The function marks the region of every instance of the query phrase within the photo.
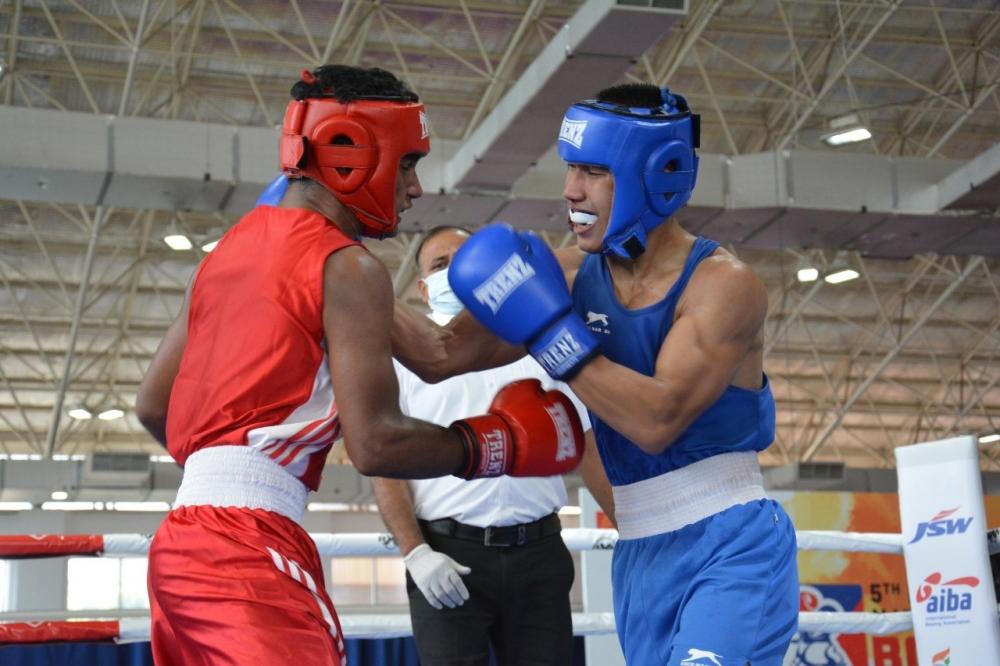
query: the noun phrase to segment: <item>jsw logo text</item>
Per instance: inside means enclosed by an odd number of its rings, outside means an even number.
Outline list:
[[[942,510],[927,521],[919,523],[915,535],[909,544],[917,543],[926,537],[931,538],[966,533],[974,518],[972,516],[952,518],[949,517],[958,511],[958,507],[950,510]]]

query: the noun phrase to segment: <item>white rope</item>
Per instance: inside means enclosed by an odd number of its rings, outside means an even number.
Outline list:
[[[902,553],[903,537],[897,534],[822,531],[797,531],[798,550],[888,553]],[[310,535],[316,543],[320,555],[324,557],[345,556],[398,556],[398,549],[390,533],[316,533]],[[618,538],[617,531],[612,529],[567,528],[561,532],[568,549],[576,551],[603,550],[613,550]],[[151,538],[146,535],[128,534],[104,534],[105,549],[103,555],[110,556],[146,555]],[[994,537],[989,541],[990,553],[1000,552],[1000,538]]]
[[[910,611],[886,613],[860,612],[799,612],[799,632],[834,634],[845,633],[862,633],[879,636],[911,631],[913,627],[912,616]]]
[[[147,555],[152,538],[151,535],[135,534],[107,534],[103,536],[104,547],[104,555]]]
[[[901,554],[903,541],[901,534],[822,531],[796,531],[798,550],[864,552]]]
[[[799,616],[798,631],[819,634],[862,633],[876,636],[888,635],[913,630],[911,612],[876,613],[866,612],[801,612]],[[390,614],[353,614],[340,616],[344,637],[350,639],[381,639],[407,637],[412,635],[412,626],[409,614],[394,613]],[[613,613],[572,613],[573,630],[574,636],[602,635],[616,633]],[[150,617],[142,617],[126,617],[119,620],[119,638],[115,641],[119,644],[150,641]]]

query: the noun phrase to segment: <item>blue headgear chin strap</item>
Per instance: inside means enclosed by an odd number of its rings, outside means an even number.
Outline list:
[[[558,141],[559,156],[568,163],[607,167],[615,178],[613,203],[602,251],[631,259],[637,258],[646,248],[647,233],[688,202],[695,185],[699,160],[695,152],[700,140],[700,116],[692,114],[685,99],[663,87],[661,93],[663,104],[656,108],[628,107],[613,103],[586,100],[569,107],[563,120]]]

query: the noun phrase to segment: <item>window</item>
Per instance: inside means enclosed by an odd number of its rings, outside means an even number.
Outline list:
[[[401,557],[336,557],[331,560],[329,588],[332,601],[336,607],[351,606],[399,605],[407,603],[405,584],[405,567]]]
[[[67,560],[67,610],[149,609],[149,603],[146,585],[146,575],[148,563],[146,558],[99,558],[78,557]]]

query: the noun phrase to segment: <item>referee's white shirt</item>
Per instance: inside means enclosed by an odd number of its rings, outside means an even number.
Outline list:
[[[505,476],[467,481],[450,475],[438,478],[410,481],[416,516],[424,520],[451,518],[462,523],[479,527],[506,526],[531,522],[559,510],[568,501],[562,476],[517,478]],[[546,389],[558,388],[570,397],[577,409],[586,432],[591,428],[586,408],[564,383],[551,379],[534,359],[528,356],[514,363],[494,369],[457,376],[432,385],[425,383],[405,367],[394,361],[400,388],[400,405],[404,414],[445,426],[460,418],[484,414],[498,390],[508,383],[525,378],[538,378]],[[434,316],[435,321],[442,323],[441,317]]]

